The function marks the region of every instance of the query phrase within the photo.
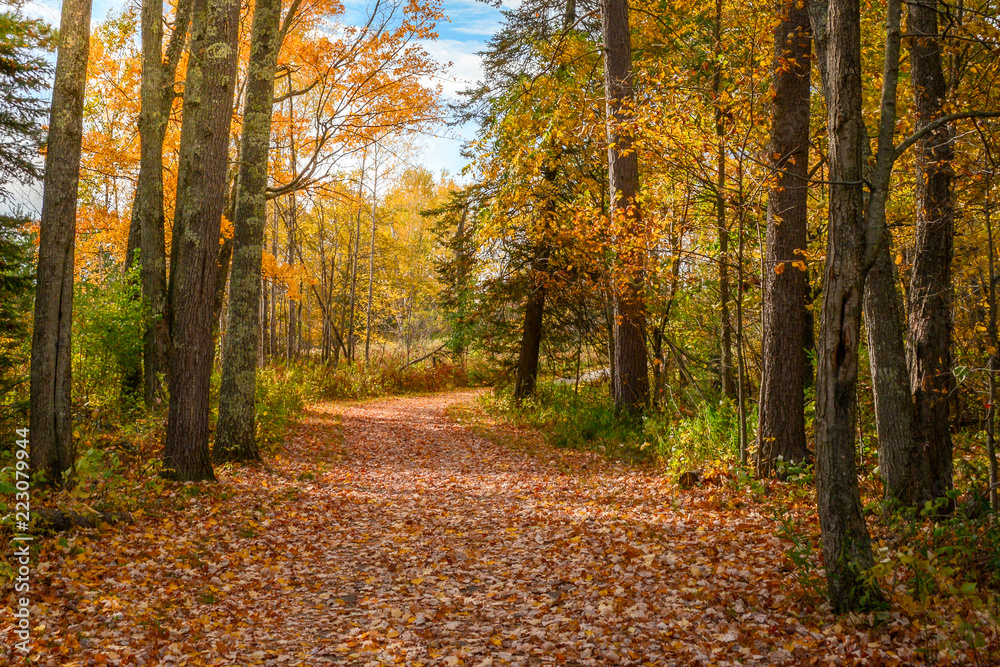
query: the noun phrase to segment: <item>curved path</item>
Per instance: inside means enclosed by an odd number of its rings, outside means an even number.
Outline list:
[[[830,617],[800,606],[789,590],[794,574],[778,570],[785,545],[772,535],[775,526],[749,508],[723,504],[711,488],[681,493],[654,471],[610,465],[592,455],[509,444],[524,437],[496,424],[489,441],[448,417],[448,407],[474,400],[475,390],[352,404],[314,405],[290,437],[286,449],[264,469],[223,470],[222,484],[166,488],[158,508],[123,532],[77,537],[40,555],[38,617],[48,618],[36,641],[41,664],[242,665],[398,664],[421,665],[807,664],[833,654],[839,664],[900,663],[892,637],[829,630]]]

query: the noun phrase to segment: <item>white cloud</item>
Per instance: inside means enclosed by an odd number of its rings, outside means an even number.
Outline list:
[[[482,43],[477,40],[440,39],[435,41],[427,41],[422,43],[423,48],[436,60],[443,65],[450,62],[451,66],[447,69],[443,69],[441,74],[433,78],[433,83],[441,85],[445,94],[452,98],[458,98],[457,93],[473,85],[483,77],[482,58],[475,52],[482,48]]]

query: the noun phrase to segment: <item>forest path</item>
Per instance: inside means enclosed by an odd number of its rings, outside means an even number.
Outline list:
[[[284,451],[264,468],[222,469],[220,484],[167,487],[167,508],[140,518],[135,526],[83,536],[41,555],[39,578],[48,630],[39,633],[40,664],[241,665],[399,664],[414,665],[810,664],[811,659],[835,654],[842,664],[866,664],[868,657],[894,648],[891,638],[823,629],[833,618],[799,605],[790,591],[793,574],[779,570],[785,544],[773,536],[774,524],[752,506],[739,508],[719,487],[680,492],[658,471],[610,464],[592,454],[517,444],[525,436],[502,424],[487,425],[489,440],[448,417],[448,408],[468,406],[482,392],[473,390],[345,404],[313,405],[290,435]]]

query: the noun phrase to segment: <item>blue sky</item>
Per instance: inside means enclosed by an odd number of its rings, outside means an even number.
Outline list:
[[[476,0],[442,0],[446,20],[438,25],[439,40],[423,44],[427,51],[441,63],[452,63],[451,67],[443,71],[436,79],[441,85],[446,95],[453,99],[458,91],[475,82],[481,76],[480,59],[476,54],[498,27],[501,19],[500,11]],[[459,154],[462,141],[472,137],[475,129],[472,125],[459,128],[437,128],[436,135],[423,137],[411,148],[409,161],[423,165],[436,174],[446,170],[456,179],[465,163]],[[28,5],[27,10],[29,14],[41,16],[57,26],[60,3],[58,0],[37,0]],[[94,0],[93,23],[103,21],[110,11],[124,5],[123,0]],[[345,0],[346,14],[345,19],[349,22],[360,22],[365,15],[368,3],[364,0]],[[516,0],[505,0],[504,5],[513,5]]]

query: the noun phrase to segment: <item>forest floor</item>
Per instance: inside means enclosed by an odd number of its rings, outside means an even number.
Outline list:
[[[159,501],[128,526],[78,532],[45,542],[33,575],[33,662],[51,665],[290,665],[351,664],[462,665],[915,664],[925,632],[895,611],[874,627],[862,616],[835,617],[817,599],[805,599],[783,554],[789,544],[776,537],[776,521],[718,486],[683,490],[658,469],[610,463],[594,453],[553,449],[511,425],[488,423],[473,402],[481,389],[356,403],[313,405],[292,432],[282,453],[262,467],[221,469],[219,484],[166,485]],[[13,634],[7,625],[0,663],[13,664]]]

